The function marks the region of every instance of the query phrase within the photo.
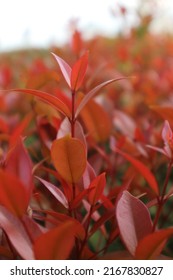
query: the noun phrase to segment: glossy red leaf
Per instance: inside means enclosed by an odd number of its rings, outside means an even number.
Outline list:
[[[82,176],[85,170],[86,166],[86,150],[83,144],[80,140],[75,138],[71,138],[70,136],[65,136],[65,137],[55,140],[52,145],[51,150],[51,156],[55,167],[64,180],[68,182],[69,183],[77,183]]]
[[[72,70],[68,63],[65,62],[62,58],[57,55],[53,53],[52,54],[58,63],[58,64],[65,79],[69,87],[71,88],[71,74]]]
[[[141,259],[146,260],[155,259],[159,256],[163,249],[165,245],[165,244],[170,237],[173,236],[173,228],[168,228],[166,229],[162,229],[155,232],[149,234],[142,239],[140,241],[136,249],[135,256],[136,259]]]
[[[140,161],[136,159],[130,155],[120,150],[116,147],[112,147],[112,151],[113,150],[121,155],[134,166],[137,171],[143,176],[148,183],[150,187],[156,195],[159,195],[159,190],[157,182],[154,176],[150,170]]]
[[[71,221],[66,221],[57,227],[42,235],[35,241],[34,248],[36,259],[41,260],[63,260],[68,259],[69,256],[74,245],[75,236],[76,228],[75,230],[75,225],[76,224]]]
[[[34,256],[32,248],[32,244],[30,239],[28,236],[22,223],[18,218],[13,215],[4,207],[0,205],[0,228],[1,226],[7,235],[11,243],[21,257],[26,260],[33,260],[34,258]]]
[[[6,207],[13,214],[21,217],[26,211],[28,206],[28,194],[25,185],[13,174],[3,170],[0,170],[0,204]]]
[[[91,192],[88,195],[88,199],[91,205],[95,205],[99,200],[103,192],[104,188],[106,184],[105,172],[101,174],[94,179],[89,186],[89,188],[92,188]]]
[[[81,85],[83,81],[87,68],[88,64],[88,50],[74,65],[72,68],[71,77],[71,87],[72,91],[77,91]]]
[[[68,208],[68,202],[65,196],[61,190],[57,187],[51,183],[43,179],[36,176],[36,177],[39,181],[43,183],[43,184],[52,194],[65,208]]]
[[[112,79],[102,83],[93,88],[92,90],[87,93],[80,103],[76,110],[75,116],[77,119],[77,115],[78,116],[80,112],[89,101],[92,98],[96,95],[99,90],[108,85],[116,81],[118,81],[124,79],[123,77],[120,78]]]
[[[60,112],[64,115],[70,117],[71,115],[71,113],[67,105],[59,99],[56,97],[48,93],[42,91],[29,89],[13,89],[9,91],[12,92],[19,92],[29,94],[38,97],[49,104],[53,106]]]
[[[116,207],[116,217],[121,237],[129,252],[134,256],[136,248],[140,240],[146,236],[146,235],[151,233],[152,229],[152,223],[149,211],[148,210],[144,203],[137,198],[133,196],[127,191],[123,191],[123,192],[118,201]]]
[[[28,201],[28,205],[32,194],[33,188],[33,184],[32,167],[32,163],[28,153],[23,143],[21,138],[20,137],[13,148],[11,148],[11,149],[7,155],[5,167],[5,170],[10,173],[15,175],[22,183],[25,187],[26,192]]]

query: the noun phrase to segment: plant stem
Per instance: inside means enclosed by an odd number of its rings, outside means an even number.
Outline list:
[[[79,256],[80,257],[82,253],[88,238],[89,227],[91,218],[93,211],[93,206],[91,205],[90,209],[86,223],[85,236],[81,245]]]
[[[75,98],[76,92],[74,91],[71,92],[72,96],[72,98],[71,105],[72,103],[71,112],[72,113],[71,120],[71,136],[72,138],[75,137],[75,120],[76,122],[75,117]]]
[[[171,159],[168,166],[166,177],[164,182],[163,189],[162,193],[161,198],[158,198],[158,207],[155,218],[153,225],[153,227],[152,231],[154,232],[156,228],[156,226],[158,222],[160,216],[164,203],[164,198],[166,191],[167,186],[168,184],[171,171],[173,162],[173,159]]]

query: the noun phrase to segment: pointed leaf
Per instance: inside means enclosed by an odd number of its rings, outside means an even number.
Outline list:
[[[62,73],[66,81],[70,88],[71,88],[71,80],[70,82],[71,77],[71,73],[72,71],[70,66],[61,58],[57,55],[53,53],[52,54],[58,63]]]
[[[136,259],[142,259],[147,260],[156,259],[160,254],[163,249],[168,238],[171,238],[169,237],[173,236],[173,228],[166,228],[168,229],[164,229],[151,233],[143,238],[144,239],[141,239],[136,249],[135,256]]]
[[[21,181],[25,187],[26,192],[28,200],[28,205],[30,200],[33,189],[33,184],[32,167],[32,163],[27,151],[26,148],[25,148],[21,138],[19,138],[15,146],[11,149],[7,155],[5,169],[8,172],[15,175]]]
[[[28,205],[28,195],[26,189],[26,188],[22,182],[14,175],[6,171],[2,170],[0,170],[0,204],[4,206],[11,212],[15,215],[20,216],[21,216],[26,212]]]
[[[12,92],[19,92],[29,94],[40,98],[44,101],[55,107],[56,109],[66,116],[70,117],[71,115],[71,113],[67,105],[61,101],[61,100],[54,96],[45,92],[37,90],[27,89],[13,89],[9,91]]]
[[[51,183],[46,181],[46,180],[40,178],[36,176],[35,176],[38,180],[42,182],[43,184],[52,194],[65,208],[68,208],[68,202],[65,196],[61,190],[57,187]]]
[[[72,69],[71,76],[71,87],[72,91],[77,91],[81,85],[83,81],[87,68],[88,64],[88,50],[74,65]]]
[[[55,140],[52,145],[51,152],[51,156],[54,163],[55,167],[64,180],[70,183],[75,183],[79,181],[79,180],[82,176],[85,170],[86,166],[86,151],[84,146],[82,142],[78,139],[69,137],[70,136],[65,136],[65,137]]]
[[[83,108],[89,101],[92,98],[96,95],[98,91],[109,84],[114,83],[112,82],[118,81],[124,79],[123,77],[120,78],[112,79],[102,83],[93,88],[92,90],[87,93],[80,103],[76,111],[75,116],[77,119],[77,115],[78,116],[80,112]]]
[[[36,259],[41,260],[64,260],[68,258],[73,247],[75,238],[75,224],[71,221],[66,221],[57,227],[42,235],[35,241],[34,248]]]
[[[145,179],[148,183],[149,185],[156,195],[159,195],[159,190],[157,182],[154,176],[148,168],[140,161],[134,158],[128,154],[124,152],[123,152],[116,147],[112,147],[112,149],[121,155],[133,165],[136,169]]]
[[[13,215],[4,207],[0,205],[0,228],[1,226],[7,235],[11,243],[21,257],[26,260],[33,260],[34,258],[34,256],[32,248],[32,244],[26,232],[22,223],[18,218]]]
[[[117,203],[116,210],[116,216],[120,232],[121,237],[129,252],[134,256],[135,252],[138,242],[148,234],[151,233],[152,229],[152,223],[149,211],[145,204],[138,199],[133,196],[127,191],[123,191],[123,192]]]
[[[101,174],[94,179],[89,186],[89,189],[92,188],[91,192],[88,195],[88,199],[91,205],[95,205],[97,203],[101,196],[103,192],[104,188],[106,184],[105,172]]]
[[[33,112],[31,112],[27,114],[24,118],[19,124],[19,125],[16,126],[10,137],[10,144],[11,148],[15,143],[16,145],[16,143],[19,138],[23,133],[23,132],[29,124],[31,120],[33,117]]]

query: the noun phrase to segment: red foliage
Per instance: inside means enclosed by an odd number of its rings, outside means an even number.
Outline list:
[[[172,134],[173,124],[172,79],[173,69],[172,61],[173,37],[158,37],[149,33],[148,28],[150,18],[142,18],[139,26],[131,30],[128,35],[111,39],[98,37],[88,41],[84,41],[80,32],[76,30],[68,47],[51,49],[54,59],[47,51],[36,60],[27,53],[21,52],[15,54],[15,64],[12,58],[13,54],[4,55],[0,62],[0,111],[0,223],[0,259],[107,259],[112,258],[151,259],[157,259],[163,257],[173,257],[171,249],[173,226],[170,214],[172,207],[172,185],[173,143]],[[125,7],[120,7],[120,13],[125,17],[127,13]]]

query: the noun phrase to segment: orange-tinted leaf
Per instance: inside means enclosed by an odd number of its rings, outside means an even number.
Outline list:
[[[157,182],[154,176],[151,172],[142,162],[138,160],[126,153],[122,151],[115,147],[114,148],[112,147],[114,151],[115,151],[120,154],[133,165],[136,169],[145,179],[148,183],[149,185],[156,195],[160,194],[159,193],[159,190]]]
[[[133,196],[127,191],[123,191],[123,192],[119,199],[117,203],[116,210],[116,216],[120,232],[121,237],[129,252],[134,256],[135,252],[138,242],[148,234],[151,233],[152,229],[152,223],[149,211],[145,204],[138,199]]]
[[[71,87],[72,91],[74,91],[78,90],[82,83],[87,69],[88,63],[88,50],[74,65],[72,69],[71,76]]]
[[[173,228],[166,228],[168,229],[164,229],[151,233],[143,238],[144,239],[141,239],[136,249],[135,256],[136,259],[145,259],[143,260],[155,259],[159,256],[164,247],[167,240],[169,238],[172,236],[173,236]]]
[[[35,241],[34,248],[36,259],[41,260],[61,260],[68,259],[69,256],[74,244],[75,234],[76,228],[75,230],[75,225],[76,224],[71,221],[66,221],[57,227],[42,235]]]
[[[13,215],[4,207],[0,205],[0,227],[4,230],[13,246],[22,258],[26,260],[30,260],[34,259],[34,253],[33,255],[32,245],[31,241],[26,232],[22,223],[17,217]]]
[[[27,151],[26,148],[25,148],[21,138],[19,138],[14,147],[8,152],[6,160],[5,170],[10,173],[14,175],[22,182],[23,186],[25,186],[26,193],[27,195],[28,203],[29,205],[29,200],[30,200],[33,188],[33,184],[32,167],[32,163]]]
[[[90,100],[90,101],[82,111],[81,113],[81,117],[84,123],[84,125],[88,131],[88,135],[97,142],[101,142],[107,140],[110,134],[111,128],[111,122],[109,117],[106,111],[104,111],[104,110],[101,105],[100,105],[93,100]]]
[[[70,136],[65,136],[65,137],[55,140],[52,145],[51,152],[51,156],[55,167],[64,180],[70,183],[74,183],[78,182],[85,170],[86,166],[86,151],[84,146],[82,142],[78,139],[69,137]]]
[[[0,204],[4,206],[11,212],[15,215],[20,216],[21,216],[26,212],[28,205],[28,195],[26,189],[24,185],[15,175],[3,170],[0,170]]]
[[[80,103],[76,111],[75,116],[77,119],[77,115],[78,116],[80,112],[83,108],[89,101],[92,98],[96,95],[98,91],[107,85],[112,83],[116,81],[118,81],[124,79],[123,77],[120,78],[112,79],[102,83],[93,88],[92,90],[87,93]]]
[[[71,88],[71,80],[70,82],[71,77],[71,73],[72,71],[70,66],[61,58],[53,53],[52,54],[55,58],[58,63],[62,73],[66,81],[70,88]]]
[[[101,196],[103,192],[104,188],[106,184],[105,172],[101,174],[94,179],[89,186],[89,188],[92,188],[91,192],[88,195],[88,199],[91,205],[95,205],[97,203]]]
[[[42,91],[29,89],[13,89],[9,91],[12,92],[19,92],[29,94],[40,98],[44,101],[55,107],[56,109],[66,116],[70,117],[71,115],[71,113],[67,105],[59,99],[56,97],[52,95]]]

